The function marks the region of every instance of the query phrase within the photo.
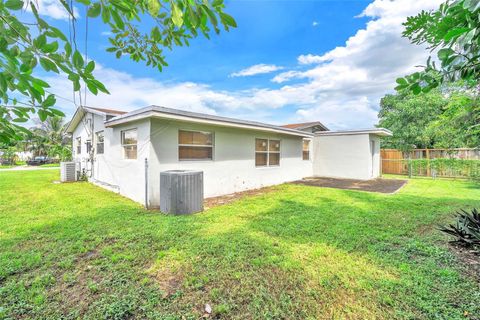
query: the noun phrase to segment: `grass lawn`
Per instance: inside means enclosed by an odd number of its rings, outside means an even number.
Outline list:
[[[276,188],[273,192],[251,197],[192,216],[168,216],[145,210],[129,200],[87,183],[53,184],[60,174],[56,171],[0,172],[0,317],[49,319],[68,318],[103,319],[145,318],[160,319],[194,319],[201,317],[205,303],[212,305],[214,316],[243,319],[477,319],[480,314],[480,283],[469,277],[446,243],[446,237],[436,230],[436,224],[450,222],[452,210],[480,206],[480,186],[470,182],[460,181],[416,179],[411,181],[396,195],[388,195],[285,184]]]

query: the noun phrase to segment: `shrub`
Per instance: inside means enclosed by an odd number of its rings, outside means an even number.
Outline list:
[[[479,250],[480,242],[480,214],[477,209],[474,209],[470,212],[462,210],[456,214],[456,223],[441,227],[439,230],[454,237],[456,238],[451,242],[457,243],[466,247],[473,247]]]

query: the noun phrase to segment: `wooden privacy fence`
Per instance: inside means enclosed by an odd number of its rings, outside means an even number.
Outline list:
[[[450,177],[454,177],[471,178],[476,179],[480,178],[480,149],[474,149],[461,148],[457,149],[415,149],[406,153],[396,149],[381,149],[382,169],[382,173],[389,174],[395,174],[415,176]]]

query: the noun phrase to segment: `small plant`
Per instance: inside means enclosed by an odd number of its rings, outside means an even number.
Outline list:
[[[461,211],[457,212],[456,217],[456,224],[450,224],[450,225],[441,227],[440,230],[441,231],[455,237],[455,239],[451,242],[457,243],[466,247],[474,247],[478,248],[480,245],[480,214],[478,210],[474,208],[470,213],[462,209]]]

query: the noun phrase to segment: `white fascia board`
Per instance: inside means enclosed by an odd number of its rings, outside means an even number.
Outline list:
[[[335,131],[331,131],[319,132],[315,133],[315,136],[329,136],[348,135],[369,134],[386,137],[388,136],[392,136],[393,134],[390,130],[383,128],[376,128],[372,129],[355,130]]]
[[[220,126],[225,127],[229,127],[261,131],[271,132],[289,135],[307,137],[312,137],[315,135],[307,132],[293,132],[286,130],[277,129],[243,124],[232,123],[224,121],[220,121],[194,118],[186,116],[168,114],[160,112],[150,110],[130,116],[126,118],[113,119],[104,124],[107,127],[112,127],[124,123],[131,122],[147,118],[152,118],[167,119],[187,122],[205,124]]]

